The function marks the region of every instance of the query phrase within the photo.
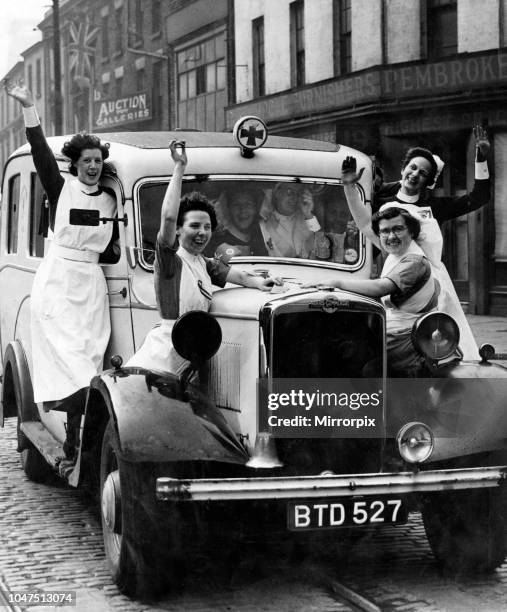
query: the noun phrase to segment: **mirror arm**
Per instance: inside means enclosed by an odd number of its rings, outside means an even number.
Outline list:
[[[122,218],[115,217],[117,218],[99,217],[99,221],[103,223],[105,223],[109,221],[116,222],[123,222],[126,228],[127,225],[128,227],[128,218],[126,212]]]

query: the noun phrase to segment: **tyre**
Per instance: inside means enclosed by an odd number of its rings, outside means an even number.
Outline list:
[[[434,555],[445,571],[454,575],[493,571],[503,563],[507,553],[506,537],[507,501],[507,490],[503,486],[478,490],[436,494],[424,500],[422,513],[426,534]]]
[[[164,505],[159,510],[155,495],[155,474],[153,465],[126,463],[119,460],[119,441],[111,420],[106,428],[102,442],[100,476],[100,491],[101,515],[105,553],[113,579],[122,594],[147,600],[181,584],[183,564],[183,536],[185,532],[176,505]]]

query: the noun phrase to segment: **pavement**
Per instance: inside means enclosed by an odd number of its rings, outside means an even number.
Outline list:
[[[484,315],[473,315],[467,314],[466,316],[478,345],[488,343],[493,345],[497,354],[502,354],[503,360],[507,360],[507,317]]]

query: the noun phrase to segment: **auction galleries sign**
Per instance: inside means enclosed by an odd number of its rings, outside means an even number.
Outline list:
[[[114,99],[99,100],[94,102],[94,125],[98,128],[104,128],[120,126],[131,123],[135,123],[152,119],[152,110],[149,98],[147,93],[139,93],[128,96]]]

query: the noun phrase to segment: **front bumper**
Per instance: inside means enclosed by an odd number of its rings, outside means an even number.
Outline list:
[[[309,498],[331,498],[359,496],[388,496],[404,494],[482,488],[499,486],[507,475],[507,466],[492,467],[395,473],[332,475],[289,477],[269,477],[214,479],[176,479],[165,477],[158,477],[156,483],[156,496],[159,501],[231,501],[260,499],[265,500]]]

